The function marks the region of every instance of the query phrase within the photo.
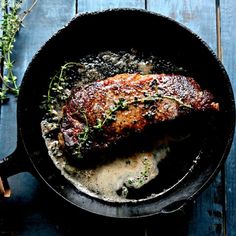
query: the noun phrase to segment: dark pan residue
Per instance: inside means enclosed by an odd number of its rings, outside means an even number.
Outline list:
[[[42,106],[45,115],[41,124],[43,135],[50,155],[53,160],[55,165],[60,169],[62,174],[80,190],[93,196],[110,201],[139,201],[159,195],[171,188],[182,178],[193,169],[198,160],[200,150],[206,133],[210,132],[211,127],[208,122],[210,114],[199,114],[176,120],[159,126],[145,134],[147,138],[145,143],[148,145],[158,138],[158,148],[166,147],[166,153],[165,160],[155,162],[159,168],[155,170],[156,174],[143,183],[137,188],[126,183],[115,190],[118,197],[104,196],[102,192],[96,191],[86,186],[86,182],[80,181],[84,176],[87,177],[91,170],[87,171],[86,167],[77,166],[77,164],[70,163],[70,160],[60,147],[60,128],[60,122],[62,115],[62,108],[70,94],[73,87],[78,87],[97,80],[102,80],[108,77],[124,73],[159,74],[163,73],[168,74],[176,74],[190,76],[192,74],[182,67],[160,57],[140,52],[132,49],[128,52],[123,51],[115,52],[103,52],[96,55],[89,55],[82,58],[75,62],[65,62],[64,67],[58,68],[58,72],[51,79],[48,92],[43,99]],[[75,183],[74,179],[79,179],[79,184]],[[140,147],[143,142],[144,139],[140,139]],[[145,153],[144,149],[138,151],[141,153]],[[82,172],[77,170],[81,168]],[[113,157],[115,161],[117,157]]]

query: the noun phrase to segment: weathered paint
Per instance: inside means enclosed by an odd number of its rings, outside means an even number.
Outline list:
[[[223,62],[229,75],[231,83],[233,87],[234,93],[236,93],[236,77],[235,73],[236,69],[236,45],[235,47],[236,32],[235,28],[236,22],[236,14],[235,16],[236,8],[236,0],[221,0],[221,32],[222,38],[223,58]],[[236,134],[235,136],[230,153],[226,162],[225,169],[225,188],[226,204],[225,208],[226,214],[226,235],[231,236],[236,235],[236,190],[236,145]]]
[[[181,213],[176,216],[168,217],[164,219],[155,219],[147,222],[148,227],[144,224],[114,224],[112,231],[107,230],[110,224],[98,221],[99,225],[92,221],[93,227],[85,228],[86,219],[82,213],[75,218],[62,214],[61,208],[58,209],[58,201],[45,190],[31,175],[22,173],[9,179],[13,192],[12,198],[7,200],[0,200],[0,233],[6,233],[25,235],[75,235],[79,227],[81,232],[85,232],[89,235],[94,232],[105,235],[111,235],[114,229],[118,234],[129,235],[155,235],[171,233],[171,235],[223,235],[225,227],[227,235],[235,235],[236,209],[235,194],[236,190],[235,155],[235,141],[225,167],[225,174],[219,175],[207,190],[199,197],[190,210]],[[14,52],[15,70],[20,82],[28,64],[34,54],[49,37],[72,18],[76,13],[120,7],[144,8],[157,12],[175,19],[191,29],[207,42],[215,52],[216,49],[215,1],[191,0],[182,0],[178,1],[170,0],[121,0],[117,1],[107,0],[65,0],[39,0],[33,11],[26,19],[25,26],[18,35]],[[235,71],[236,67],[235,60],[236,15],[235,17],[236,5],[235,0],[221,0],[221,23],[223,58],[223,62],[228,72],[235,92],[236,86]],[[9,103],[1,107],[0,116],[0,159],[12,152],[16,145],[16,102],[14,96]],[[65,207],[61,206],[67,212],[71,212]],[[226,215],[226,226],[223,219]],[[227,204],[224,206],[225,195]],[[25,1],[30,4],[29,0]]]
[[[10,199],[0,199],[0,235],[12,235],[15,231],[21,235],[58,235],[57,226],[50,223],[49,217],[37,206],[43,205],[39,200],[39,196],[42,190],[38,181],[31,175],[27,173],[23,173],[9,178],[9,183],[12,189],[12,195]],[[75,14],[76,5],[74,0],[39,0],[29,15],[25,18],[24,25],[18,34],[13,53],[14,67],[14,71],[20,83],[27,66],[33,56],[46,40],[48,40],[52,34],[65,25]],[[3,158],[13,152],[16,146],[17,135],[16,126],[16,115],[17,99],[12,95],[8,104],[0,106],[0,158]],[[29,7],[32,2],[31,0],[25,0],[22,9]]]
[[[155,11],[176,20],[186,26],[195,33],[199,35],[215,52],[216,50],[216,36],[215,13],[215,1],[192,0],[190,1],[182,0],[178,1],[168,0],[161,0],[157,1],[153,0],[149,0],[147,6],[149,10]],[[214,233],[217,235],[223,235],[223,211],[224,197],[219,193],[219,188],[222,188],[222,181],[221,174],[219,174],[213,184],[201,195],[199,197],[193,205],[191,210],[189,210],[188,232],[189,235],[208,235]],[[217,216],[214,214],[210,214],[213,212],[218,212]]]
[[[78,13],[85,12],[97,11],[102,10],[114,8],[139,8],[144,9],[145,7],[145,0],[103,0],[96,0],[98,1],[90,0],[78,0],[77,9]]]

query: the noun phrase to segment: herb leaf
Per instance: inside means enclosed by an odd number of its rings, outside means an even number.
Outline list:
[[[64,102],[69,96],[70,95],[65,93],[65,89],[68,84],[68,82],[70,79],[67,75],[67,71],[75,66],[79,66],[79,63],[75,62],[67,62],[66,64],[62,65],[60,69],[54,76],[50,78],[50,81],[47,93],[48,94],[44,96],[44,100],[42,101],[41,108],[47,111],[49,115],[52,115],[56,106],[58,105],[58,101],[54,98],[56,98],[60,100],[60,102]]]
[[[19,12],[22,6],[23,0],[19,1],[12,1],[11,6],[8,0],[2,0],[1,3],[0,9],[2,13],[2,19],[0,23],[0,30],[2,31],[2,35],[0,37],[0,60],[1,68],[5,67],[4,68],[5,72],[3,76],[3,70],[0,71],[0,79],[2,82],[2,88],[0,88],[0,103],[7,102],[9,100],[7,94],[11,93],[18,97],[19,91],[19,87],[17,84],[17,78],[13,72],[14,63],[11,58],[11,55],[13,50],[17,32],[19,31],[25,18],[31,11],[35,4],[36,4],[37,0],[34,0],[30,8],[26,10],[21,14]]]

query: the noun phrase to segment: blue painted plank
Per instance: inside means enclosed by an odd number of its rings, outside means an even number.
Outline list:
[[[20,58],[16,63],[16,73],[21,78],[26,67],[33,54],[50,35],[65,23],[73,16],[75,9],[75,5],[72,0],[40,0],[37,7],[29,17],[25,23],[26,27],[20,32],[17,43],[18,45],[15,51],[15,59]],[[21,174],[10,179],[12,187],[16,189],[15,193],[6,206],[13,206],[9,215],[9,220],[14,219],[15,227],[22,227],[16,224],[18,219],[15,213],[18,208],[16,207],[18,203],[24,201],[22,210],[27,212],[23,215],[24,221],[19,224],[26,224],[23,230],[18,228],[22,235],[45,235],[48,233],[51,235],[61,235],[58,231],[58,225],[53,223],[47,218],[50,213],[42,214],[39,208],[30,210],[29,206],[36,204],[37,196],[41,190],[36,180],[28,174]],[[214,50],[216,49],[215,38],[215,28],[212,27],[214,15],[214,9],[212,9],[212,3],[214,6],[214,1],[182,1],[159,0],[158,3],[154,0],[147,1],[148,9],[153,10],[172,17],[180,21],[191,28],[207,41]],[[217,189],[221,188],[221,177],[218,177],[210,189],[204,192],[197,202],[194,207],[194,214],[190,221],[189,235],[222,235],[222,200]],[[144,8],[146,2],[142,1],[111,1],[78,0],[78,12],[90,11],[116,7],[131,7]],[[0,157],[7,155],[13,150],[14,142],[11,136],[15,137],[15,127],[8,127],[13,122],[8,120],[6,116],[0,117]],[[226,169],[228,195],[227,196],[227,209],[231,212],[227,221],[231,230],[229,235],[234,235],[233,227],[230,221],[235,222],[235,202],[232,198],[235,194],[235,175],[232,168],[235,167],[235,161],[231,158],[228,165],[233,167]],[[233,76],[233,68],[235,68],[235,59],[229,57],[231,52],[236,50],[232,43],[235,38],[234,28],[235,16],[232,15],[235,9],[230,12],[231,20],[225,19],[225,30],[222,26],[223,33],[227,47],[228,65]],[[2,139],[7,130],[9,139],[9,142]],[[6,106],[13,105],[12,113],[14,117],[15,102],[13,101]],[[46,208],[47,204],[41,201],[37,203]],[[224,4],[223,9],[227,7],[228,0],[223,0]],[[231,156],[235,155],[235,144]],[[225,9],[225,18],[229,10]],[[45,196],[45,202],[50,200]],[[230,0],[232,7],[234,0]],[[32,221],[32,214],[36,215]],[[212,199],[218,200],[212,203]],[[0,216],[0,230],[1,228],[1,218]],[[146,235],[149,235],[149,231],[146,231]],[[76,232],[76,227],[74,226],[74,232]],[[64,220],[61,224],[63,228]],[[68,233],[68,228],[64,230]],[[230,175],[234,177],[229,179]],[[32,229],[29,228],[32,223]],[[151,233],[156,236],[155,232]],[[41,213],[33,213],[34,211]],[[232,82],[235,83],[235,78]],[[218,227],[218,234],[216,230]]]
[[[235,45],[236,35],[236,14],[235,16],[236,8],[236,0],[221,0],[221,24],[223,55],[223,62],[229,75],[234,92],[236,95],[236,77],[235,73],[236,65],[236,49]],[[236,236],[236,170],[236,135],[235,135],[230,154],[226,162],[225,169],[226,182],[225,186],[226,190],[226,211],[227,215],[226,220],[226,235],[231,236]]]
[[[9,177],[9,183],[12,189],[12,195],[10,199],[0,199],[0,233],[12,234],[12,231],[17,232],[21,235],[47,235],[46,232],[50,235],[59,235],[56,231],[55,226],[42,220],[47,217],[42,211],[40,207],[36,208],[37,204],[42,204],[42,202],[37,202],[41,191],[39,182],[34,177],[27,173],[21,173],[20,175]],[[24,22],[24,26],[18,34],[13,54],[14,66],[14,71],[18,78],[18,82],[20,83],[27,66],[33,56],[46,40],[50,38],[54,32],[69,22],[76,12],[76,0],[38,0],[37,4],[32,11],[26,18]],[[17,102],[13,96],[9,103],[0,107],[0,159],[8,155],[15,149],[16,143],[16,110]],[[29,7],[33,0],[25,0],[22,9]],[[30,220],[33,214],[39,214],[38,218],[33,224]],[[8,221],[12,223],[7,225]],[[32,223],[32,229],[30,226]]]
[[[0,11],[0,21],[2,21],[2,11]],[[0,36],[2,36],[2,30],[0,28]],[[0,84],[1,86],[1,82],[0,80]],[[1,51],[0,54],[1,56]]]
[[[4,106],[1,107],[1,103],[0,105],[0,159],[1,157],[1,153],[4,157],[6,152],[10,153],[11,152],[15,149],[11,148],[11,142],[15,143],[14,137],[12,142],[11,138],[10,135],[6,135],[6,139],[3,139],[2,135],[1,137],[1,133],[3,135],[4,130],[5,132],[6,125],[3,121],[4,118],[2,117],[4,116],[3,113]],[[14,110],[15,111],[14,105],[10,104],[7,109],[7,113],[8,112],[14,115],[13,116],[12,119],[15,120],[16,118]],[[16,124],[14,123],[11,128],[12,130],[16,129]],[[0,17],[3,17],[1,11],[0,15],[1,13]],[[0,80],[0,85],[2,86],[1,82]],[[13,97],[14,99],[14,96],[10,96]],[[1,34],[3,33],[1,32],[0,32]]]
[[[144,9],[145,7],[145,0],[103,0],[97,0],[96,2],[93,0],[78,0],[78,7],[77,11],[80,13],[84,12],[88,12],[101,10],[113,8],[127,8],[125,7],[134,8],[139,8]]]
[[[15,48],[13,54],[13,59],[15,62],[14,67],[14,71],[18,79],[19,84],[23,76],[25,70],[32,57],[46,40],[50,38],[50,36],[69,21],[73,17],[75,10],[75,4],[74,0],[65,1],[61,0],[56,0],[50,1],[44,0],[40,0],[34,8],[30,15],[27,16],[24,22],[24,26],[19,33],[15,44]],[[1,107],[0,128],[0,151],[1,149],[0,156],[1,157],[8,155],[15,149],[16,143],[16,99],[12,98],[10,103]],[[25,1],[25,5],[21,9],[28,8],[30,5],[31,1]]]
[[[77,11],[78,13],[95,11],[107,9],[118,8],[134,8],[145,9],[145,0],[119,0],[115,1],[111,0],[100,0],[95,2],[94,0],[78,0],[78,6]],[[113,235],[111,234],[120,235],[133,235],[142,236],[147,235],[147,231],[146,226],[145,224],[136,224],[133,226],[124,222],[115,225],[115,230],[114,232],[114,227],[109,226],[108,228],[105,223],[103,227],[101,223],[94,232],[94,228],[88,229],[82,225],[81,228],[82,231],[85,230],[86,234],[93,235],[95,231],[99,236],[100,234],[105,235]],[[76,229],[74,228],[69,234],[73,235]]]
[[[176,20],[183,24],[196,33],[215,51],[217,46],[216,42],[215,9],[215,1],[192,0],[188,1],[182,0],[178,1],[168,0],[148,0],[147,5],[148,10],[152,10]],[[224,225],[224,196],[221,191],[223,189],[221,172],[212,184],[197,200],[193,206],[193,209],[189,216],[188,235],[223,235]]]
[[[175,1],[171,0],[148,0],[147,5],[147,9],[153,11],[157,12],[164,15],[176,20],[186,26],[194,32],[198,34],[203,40],[207,42],[214,51],[216,51],[216,38],[215,15],[215,1],[193,0],[188,1],[184,0]]]
[[[74,0],[67,0],[66,2],[62,0],[54,0],[50,1],[44,0],[40,0],[36,5],[31,13],[26,18],[24,22],[24,26],[19,33],[15,44],[15,48],[13,52],[13,60],[15,61],[14,68],[15,73],[18,78],[18,82],[20,83],[23,76],[25,70],[32,57],[47,39],[60,28],[66,24],[75,14],[75,7],[76,5]],[[11,100],[8,104],[1,107],[0,126],[0,158],[8,155],[15,149],[16,143],[16,99],[11,95]],[[33,1],[27,0],[22,7],[22,9],[30,8],[29,7],[32,2]]]

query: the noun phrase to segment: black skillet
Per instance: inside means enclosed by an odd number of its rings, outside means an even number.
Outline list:
[[[24,76],[21,87],[18,104],[18,147],[12,155],[0,163],[0,174],[3,179],[22,171],[30,171],[30,166],[40,179],[62,198],[78,208],[100,215],[118,218],[133,218],[174,212],[180,209],[206,187],[220,169],[229,152],[233,137],[235,121],[235,107],[234,98],[230,82],[224,67],[214,54],[200,38],[183,26],[168,18],[142,10],[116,9],[102,12],[83,14],[73,19],[68,25],[53,36],[41,49],[35,56],[29,66]],[[124,203],[112,203],[89,196],[79,191],[64,178],[52,163],[48,155],[40,129],[40,123],[42,116],[42,112],[39,107],[42,99],[42,95],[46,93],[49,83],[49,78],[67,61],[73,61],[87,54],[108,50],[128,50],[134,48],[141,51],[152,53],[185,68],[203,87],[209,89],[215,96],[220,104],[220,112],[201,118],[194,118],[190,126],[195,127],[196,135],[192,143],[182,146],[177,158],[172,162],[168,159],[168,164],[164,165],[162,172],[166,173],[162,178],[163,183],[155,182],[146,190],[150,193],[157,193],[155,197],[136,202]],[[162,192],[160,186],[164,187],[166,191]],[[174,169],[175,164],[179,167]]]

